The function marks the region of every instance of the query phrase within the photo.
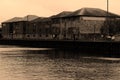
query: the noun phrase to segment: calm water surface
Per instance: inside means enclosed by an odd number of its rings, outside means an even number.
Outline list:
[[[13,46],[7,46],[1,45],[0,48],[0,80],[120,80],[120,59],[118,58],[99,57],[90,56],[80,55],[84,53],[82,53],[77,51],[68,51],[51,49],[43,48],[29,48]]]

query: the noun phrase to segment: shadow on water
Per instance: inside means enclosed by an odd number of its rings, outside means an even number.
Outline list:
[[[95,51],[97,52],[94,52],[90,51],[92,52],[78,50],[68,49],[53,49],[49,50],[28,50],[23,52],[27,54],[25,55],[39,55],[36,57],[40,58],[38,56],[42,57],[40,56],[43,55],[50,59],[54,59],[52,60],[57,59],[70,59],[79,60],[77,61],[82,60],[83,60],[83,63],[84,61],[89,63],[90,62],[91,64],[92,60],[94,62],[110,62],[110,63],[114,62],[119,63],[120,61],[119,57],[118,59],[119,56],[108,54],[110,53],[103,53],[99,52]]]
[[[57,56],[62,55],[68,55],[69,57],[73,57],[77,56],[75,57],[82,56],[80,57],[84,56],[88,56],[101,57],[113,57],[120,58],[120,53],[116,51],[106,50],[108,51],[100,50],[94,50],[96,49],[92,50],[94,49],[89,49],[75,48],[43,48],[45,50],[42,50],[42,47],[40,50],[25,50],[27,53],[33,53],[33,51],[34,51],[34,54],[39,54],[37,53],[41,54],[45,54],[43,53],[48,54],[53,54]]]
[[[6,51],[9,52],[14,50],[19,51],[24,51],[24,53],[31,54],[31,53],[36,54],[48,54],[56,57],[60,57],[61,56],[67,58],[75,58],[79,57],[77,58],[82,57],[107,57],[116,58],[120,58],[120,53],[119,49],[120,51],[119,47],[111,48],[102,48],[105,46],[98,48],[92,46],[87,48],[88,47],[83,48],[85,47],[80,47],[64,48],[65,47],[61,48],[40,48],[34,47],[18,46],[13,46],[15,45],[11,46],[7,46],[4,45],[0,46],[0,47],[2,51]],[[111,47],[110,45],[109,47]]]

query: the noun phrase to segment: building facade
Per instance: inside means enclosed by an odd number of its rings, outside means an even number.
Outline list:
[[[105,38],[108,36],[112,38],[115,35],[120,34],[120,16],[117,15],[112,13],[108,13],[105,11],[100,9],[92,8],[83,8],[79,10],[73,12],[65,11],[53,16],[49,17],[38,17],[33,15],[29,15],[22,18],[16,17],[2,23],[2,35],[4,39],[15,39],[40,40],[90,40],[92,41],[97,40],[101,40]]]
[[[2,23],[2,35],[4,39],[25,39],[26,37],[27,31],[28,29],[27,28],[29,24],[29,22],[37,18],[36,16],[30,15],[26,17],[26,15],[24,18],[18,17],[13,18]]]

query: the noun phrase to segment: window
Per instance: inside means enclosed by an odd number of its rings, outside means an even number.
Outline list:
[[[48,34],[46,34],[46,37],[48,37]]]
[[[27,35],[27,37],[30,37],[30,35]]]
[[[40,37],[42,37],[41,33],[39,36]]]
[[[55,24],[60,22],[59,19],[54,19],[53,21]]]
[[[37,32],[36,31],[36,29],[33,29],[33,33]]]
[[[39,29],[39,33],[43,32],[41,31],[43,30]]]
[[[66,37],[66,34],[64,34],[64,37]]]
[[[35,35],[32,36],[35,37]]]
[[[46,28],[46,34],[49,34],[49,28]]]
[[[34,27],[36,27],[36,24],[34,22]]]

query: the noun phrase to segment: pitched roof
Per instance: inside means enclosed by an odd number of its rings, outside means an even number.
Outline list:
[[[50,20],[50,18],[44,17],[40,17],[36,19],[31,22],[42,22]]]
[[[28,15],[22,18],[24,19],[21,20],[26,21],[31,21],[36,19],[39,18],[38,16],[34,15]]]
[[[20,17],[15,17],[6,21],[3,22],[7,23],[12,22],[22,21],[22,18]]]
[[[16,22],[23,21],[31,21],[36,19],[40,17],[33,15],[28,15],[24,17],[15,17],[13,18],[3,22],[4,23]]]
[[[102,17],[100,16],[104,17],[106,16],[113,17],[120,17],[119,15],[112,13],[108,12],[108,13],[107,15],[107,11],[101,9],[95,8],[82,8],[80,9],[76,11],[75,11],[69,15],[68,14],[68,18],[70,16],[93,16]]]
[[[68,11],[64,11],[56,15],[51,16],[51,18],[55,18],[64,17],[70,14],[71,13],[73,12]]]

